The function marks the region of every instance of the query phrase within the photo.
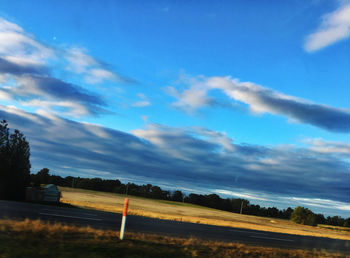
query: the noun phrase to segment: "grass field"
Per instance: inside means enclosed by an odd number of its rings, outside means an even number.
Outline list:
[[[325,237],[337,239],[350,240],[350,233],[347,228],[336,227],[337,229],[330,227],[315,227],[297,224],[287,220],[275,219],[239,214],[217,210],[199,206],[185,203],[174,202],[148,199],[139,197],[129,196],[129,214],[157,218],[206,224],[258,230],[283,233],[321,237]],[[61,202],[81,207],[121,213],[122,211],[125,195],[92,191],[73,188],[60,187],[62,194]]]
[[[49,258],[72,257],[77,258],[82,257],[86,258],[93,257],[150,257],[154,258],[161,257],[218,257],[222,258],[227,257],[338,257],[344,257],[344,255],[335,253],[330,253],[323,251],[290,250],[275,248],[269,248],[250,246],[234,243],[227,243],[204,241],[192,238],[188,239],[167,237],[147,234],[127,233],[125,240],[121,241],[118,239],[119,231],[108,231],[93,229],[89,227],[79,227],[57,223],[54,224],[37,220],[33,221],[28,219],[24,221],[6,220],[0,220],[0,257],[4,258],[17,257],[34,257],[38,258],[42,257]]]

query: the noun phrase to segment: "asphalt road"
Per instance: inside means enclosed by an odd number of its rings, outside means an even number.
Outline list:
[[[192,236],[200,239],[229,242],[237,242],[252,245],[297,249],[313,249],[342,252],[350,255],[350,241],[325,238],[311,237],[286,234],[235,228],[190,223],[147,218],[139,216],[127,216],[126,231],[161,234],[171,236],[188,237]],[[115,230],[120,230],[121,214],[92,210],[73,208],[59,207],[55,206],[38,204],[6,201],[0,200],[0,218],[11,218],[22,219],[26,218],[35,219],[39,219],[47,221],[56,221],[83,226],[88,225],[95,228],[99,228]]]

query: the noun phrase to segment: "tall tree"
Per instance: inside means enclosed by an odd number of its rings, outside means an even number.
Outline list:
[[[12,133],[10,133],[7,122],[4,120],[0,122],[0,199],[4,199],[19,200],[24,199],[25,193],[25,187],[29,185],[30,177],[30,148],[29,144],[24,136],[20,131],[16,130]]]

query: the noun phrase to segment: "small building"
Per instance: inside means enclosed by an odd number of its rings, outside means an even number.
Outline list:
[[[44,200],[44,191],[39,187],[26,187],[26,193],[25,197],[26,201],[35,202],[40,202]]]
[[[55,184],[49,184],[48,185],[44,185],[40,187],[27,187],[26,190],[26,199],[27,201],[38,202],[59,202],[60,198],[60,192]]]

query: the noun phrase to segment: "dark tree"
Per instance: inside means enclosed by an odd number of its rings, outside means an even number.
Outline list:
[[[345,222],[346,221],[342,218],[338,216],[334,216],[332,217],[328,216],[326,220],[326,224],[336,226],[343,226]]]
[[[346,227],[350,227],[350,217],[345,220],[344,219],[344,223],[343,226]]]
[[[30,177],[30,149],[29,144],[24,136],[19,130],[15,130],[11,135],[7,122],[4,120],[0,122],[0,199],[4,199],[19,200],[24,199],[25,193],[25,187],[29,185]]]
[[[319,224],[325,224],[326,222],[326,220],[323,214],[316,214],[316,223]]]
[[[295,208],[291,216],[291,220],[297,223],[306,225],[310,225],[314,226],[316,225],[317,217],[312,211],[306,208],[298,206],[298,207]]]
[[[151,198],[158,199],[162,199],[163,194],[162,189],[158,186],[152,186],[150,190],[151,190]]]
[[[287,208],[287,209],[283,211],[283,216],[282,214],[283,217],[281,218],[290,219],[291,216],[294,210],[290,207]]]
[[[206,195],[205,197],[206,201],[205,202],[208,207],[215,208],[219,208],[221,203],[221,199],[222,200],[217,194],[209,194],[211,195]]]
[[[48,168],[44,168],[37,172],[37,174],[31,175],[31,181],[34,185],[35,186],[40,186],[40,184],[46,184],[50,183],[50,179],[51,179],[49,174],[49,170]]]
[[[267,210],[267,215],[268,217],[272,217],[277,218],[279,214],[279,210],[275,207],[269,207]]]
[[[183,201],[183,197],[184,197],[182,192],[178,190],[176,190],[176,192],[175,190],[171,196],[171,200],[174,201],[181,202]]]

